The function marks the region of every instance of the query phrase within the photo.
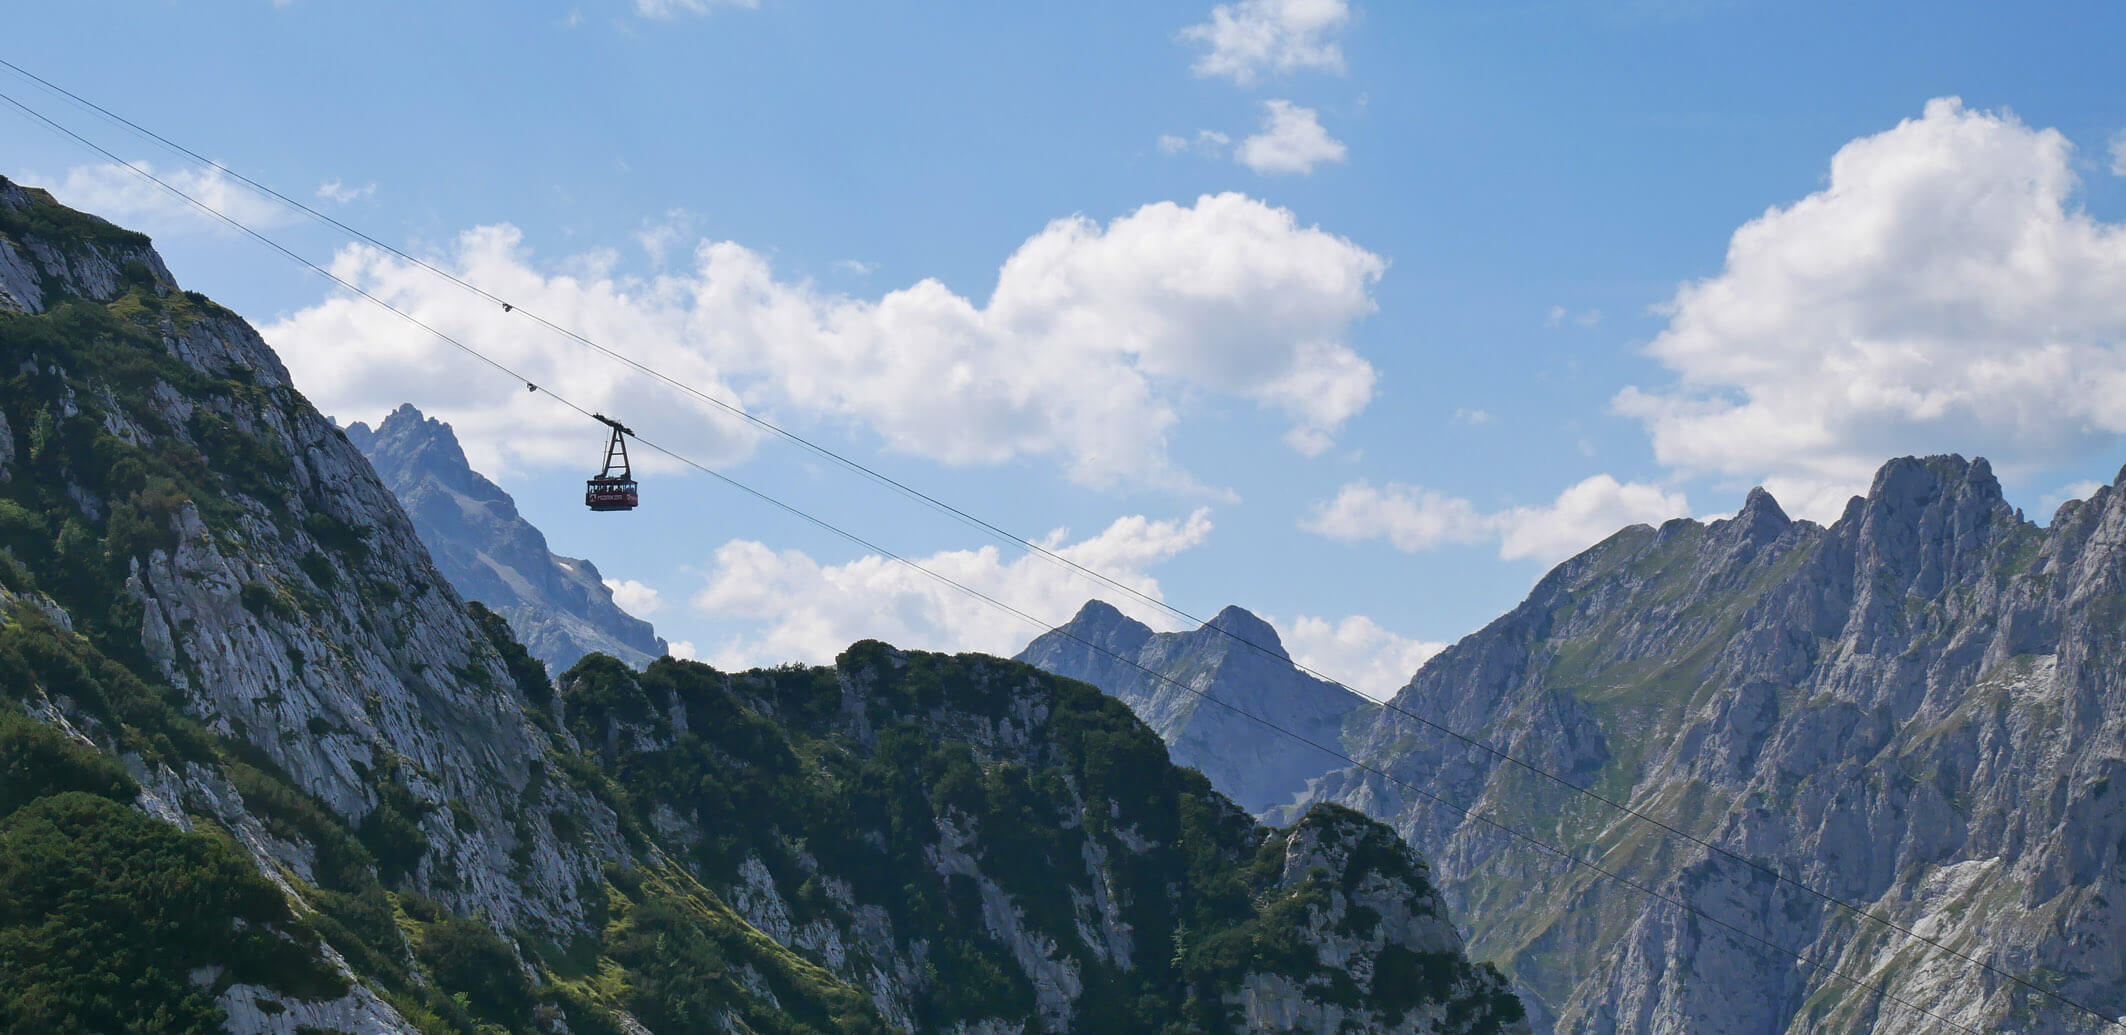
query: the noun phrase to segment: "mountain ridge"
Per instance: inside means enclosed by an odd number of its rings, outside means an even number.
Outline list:
[[[1963,983],[1942,976],[1975,972],[1959,952],[2101,1007],[2126,973],[2125,937],[2106,904],[2119,892],[2126,812],[2104,797],[2126,737],[2117,645],[2126,627],[2126,479],[2061,505],[2043,528],[2010,505],[1986,460],[1939,456],[1889,459],[1830,526],[1791,518],[1761,486],[1729,517],[1629,526],[1545,574],[1521,604],[1424,663],[1386,707],[1355,713],[1341,743],[1360,764],[1317,774],[1297,800],[1261,813],[1286,822],[1320,800],[1340,801],[1389,822],[1430,857],[1477,954],[1504,962],[1540,1029],[1577,1032],[1923,1031],[1935,1022],[1925,1014],[1881,1003],[1806,965],[1606,883],[1559,868],[1491,826],[1431,804],[1433,794],[1590,859],[1718,919],[1809,954],[1964,1024],[2033,1031],[2103,1031],[2087,1014],[1983,969]],[[1129,665],[1060,646],[1078,635],[1138,658],[1154,635],[1097,601],[1026,658],[1110,689],[1160,726]],[[1749,862],[1697,847],[1505,761],[1504,755],[1631,806]],[[1213,674],[1190,686],[1260,713],[1253,682]],[[1956,918],[2014,888],[1998,937]],[[1846,912],[1844,901],[1946,945],[1941,949]],[[1215,758],[1194,760],[1221,786],[1241,774]],[[1698,970],[1723,975],[1716,983],[1677,977]]]
[[[1256,814],[1291,803],[1312,779],[1343,763],[1333,753],[1291,739],[1291,732],[1332,749],[1341,743],[1345,725],[1378,706],[1345,688],[1297,670],[1272,625],[1237,605],[1226,607],[1196,631],[1159,634],[1102,601],[1089,601],[1070,622],[1035,639],[1015,657],[1041,668],[1090,683],[1119,698],[1163,737],[1179,762],[1203,771],[1219,788]]]
[[[1889,460],[1831,526],[1788,520],[1762,489],[1732,518],[1625,530],[1551,571],[1520,606],[1425,664],[1393,705],[1478,736],[1491,746],[1627,800],[1728,850],[1797,866],[1803,883],[1914,927],[1963,901],[1939,882],[1986,858],[2005,863],[1976,887],[2028,886],[2037,898],[2002,913],[1997,937],[1952,924],[1938,940],[2004,968],[2016,957],[2041,960],[2074,999],[2104,1003],[2108,992],[2075,973],[2118,973],[2120,936],[2106,917],[2126,816],[2091,801],[2126,729],[2115,672],[2121,613],[2105,604],[2126,568],[2114,528],[2126,524],[2116,485],[2065,506],[2041,529],[2007,504],[1988,463],[1946,456]],[[1851,989],[1713,933],[1693,938],[1692,964],[1752,977],[1742,997],[1660,979],[1675,964],[1679,920],[1540,868],[1500,864],[1500,836],[1417,805],[1381,778],[1349,769],[1325,778],[1316,793],[1390,820],[1414,843],[1428,846],[1479,952],[1505,957],[1542,1021],[1564,1030],[1924,1030],[1930,1021],[1901,1011],[1866,1013]],[[1887,975],[1889,988],[1970,1024],[2034,1014],[2060,1026],[2025,1030],[2090,1030],[2090,1019],[1993,976],[1961,984],[1929,976],[1929,958],[1967,973],[1968,965],[1683,842],[1649,841],[1629,821],[1388,711],[1358,736],[1362,761],[1452,800],[1516,801],[1507,817],[1740,924],[1793,914],[1765,932],[1782,945],[1828,944],[1841,970]],[[1599,938],[1565,934],[1570,916],[1607,916]],[[2029,758],[2050,758],[2089,775],[2063,783]],[[1598,954],[1593,945],[1614,939],[1630,951]]]

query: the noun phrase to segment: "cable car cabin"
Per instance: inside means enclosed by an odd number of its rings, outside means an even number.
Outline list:
[[[639,503],[638,483],[631,479],[597,477],[587,480],[585,501],[591,511],[622,511],[634,509]]]
[[[611,431],[606,451],[604,466],[600,473],[586,481],[585,502],[590,510],[600,512],[633,510],[639,503],[638,483],[632,477],[625,446],[625,436],[632,434],[632,430],[600,413],[595,418],[608,425]]]

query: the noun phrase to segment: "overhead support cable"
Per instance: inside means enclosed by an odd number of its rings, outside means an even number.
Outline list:
[[[187,156],[210,165],[264,195],[310,215],[547,328],[915,500],[1179,618],[1209,628],[1250,649],[1289,662],[1298,670],[1353,694],[1371,697],[1243,635],[1208,622],[1027,538],[1022,537],[739,407],[717,398],[541,316],[226,167],[0,58],[1,66]],[[818,527],[1019,618],[1040,631],[1053,632],[1258,723],[1473,820],[1523,840],[1567,862],[1686,911],[1723,929],[1960,1030],[1974,1031],[1799,952],[1743,930],[1628,877],[1419,788],[1370,763],[1363,762],[1068,632],[1063,624],[1042,620],[629,431],[640,444]],[[1858,920],[1872,922],[2125,1032],[2126,1024],[2060,993],[1920,933],[1910,927],[1812,887],[1768,865],[1742,855],[1492,745],[1386,700],[1379,706],[1514,767],[1519,768],[1728,861],[1744,864]],[[350,292],[402,318],[414,326],[589,419],[615,423],[575,403],[235,219],[3,92],[0,100]]]

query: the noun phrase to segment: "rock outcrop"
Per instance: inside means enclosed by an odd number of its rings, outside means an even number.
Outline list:
[[[1428,854],[1476,953],[1505,964],[1546,1023],[1564,1032],[1915,1032],[1944,1030],[1944,1020],[1998,1032],[2108,1031],[2104,1018],[2126,1013],[2126,802],[2117,791],[2126,760],[2126,490],[2115,484],[2035,525],[2006,503],[1987,463],[1946,456],[1892,460],[1831,527],[1791,520],[1759,489],[1733,519],[1631,527],[1549,573],[1520,607],[1431,660],[1359,736],[1361,759],[1395,779],[1351,769],[1325,779],[1318,793],[1388,820]],[[1810,966],[1618,885],[1565,869],[1491,828],[1425,802],[1416,787],[1566,848],[1820,964]],[[1748,861],[1706,851],[1399,714],[1421,715],[1644,811]],[[1916,932],[1917,938],[1858,917],[1819,892]],[[1863,990],[1828,969],[1876,983],[1914,1009]]]
[[[1239,606],[1227,607],[1202,628],[1188,633],[1159,634],[1102,601],[1089,601],[1069,623],[1035,639],[1016,658],[1055,673],[1089,682],[1124,702],[1166,740],[1177,762],[1203,771],[1217,788],[1255,814],[1293,804],[1311,780],[1346,763],[1338,756],[1295,739],[1293,734],[1329,749],[1342,749],[1343,729],[1368,717],[1376,706],[1348,690],[1305,673],[1293,664],[1273,627]]]
[[[542,533],[519,514],[513,499],[497,485],[471,468],[449,425],[425,416],[409,403],[392,412],[375,430],[358,421],[345,428],[347,438],[365,455],[401,503],[437,567],[465,599],[478,601],[502,615],[531,654],[556,674],[591,652],[612,655],[638,668],[666,653],[666,642],[656,636],[649,623],[621,611],[592,561],[552,554]]]

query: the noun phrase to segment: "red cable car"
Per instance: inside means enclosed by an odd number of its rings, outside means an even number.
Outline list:
[[[632,478],[624,440],[625,436],[633,434],[632,430],[616,421],[601,414],[594,414],[595,418],[611,428],[603,471],[586,481],[585,501],[590,510],[599,512],[633,510],[639,503],[637,482]]]

